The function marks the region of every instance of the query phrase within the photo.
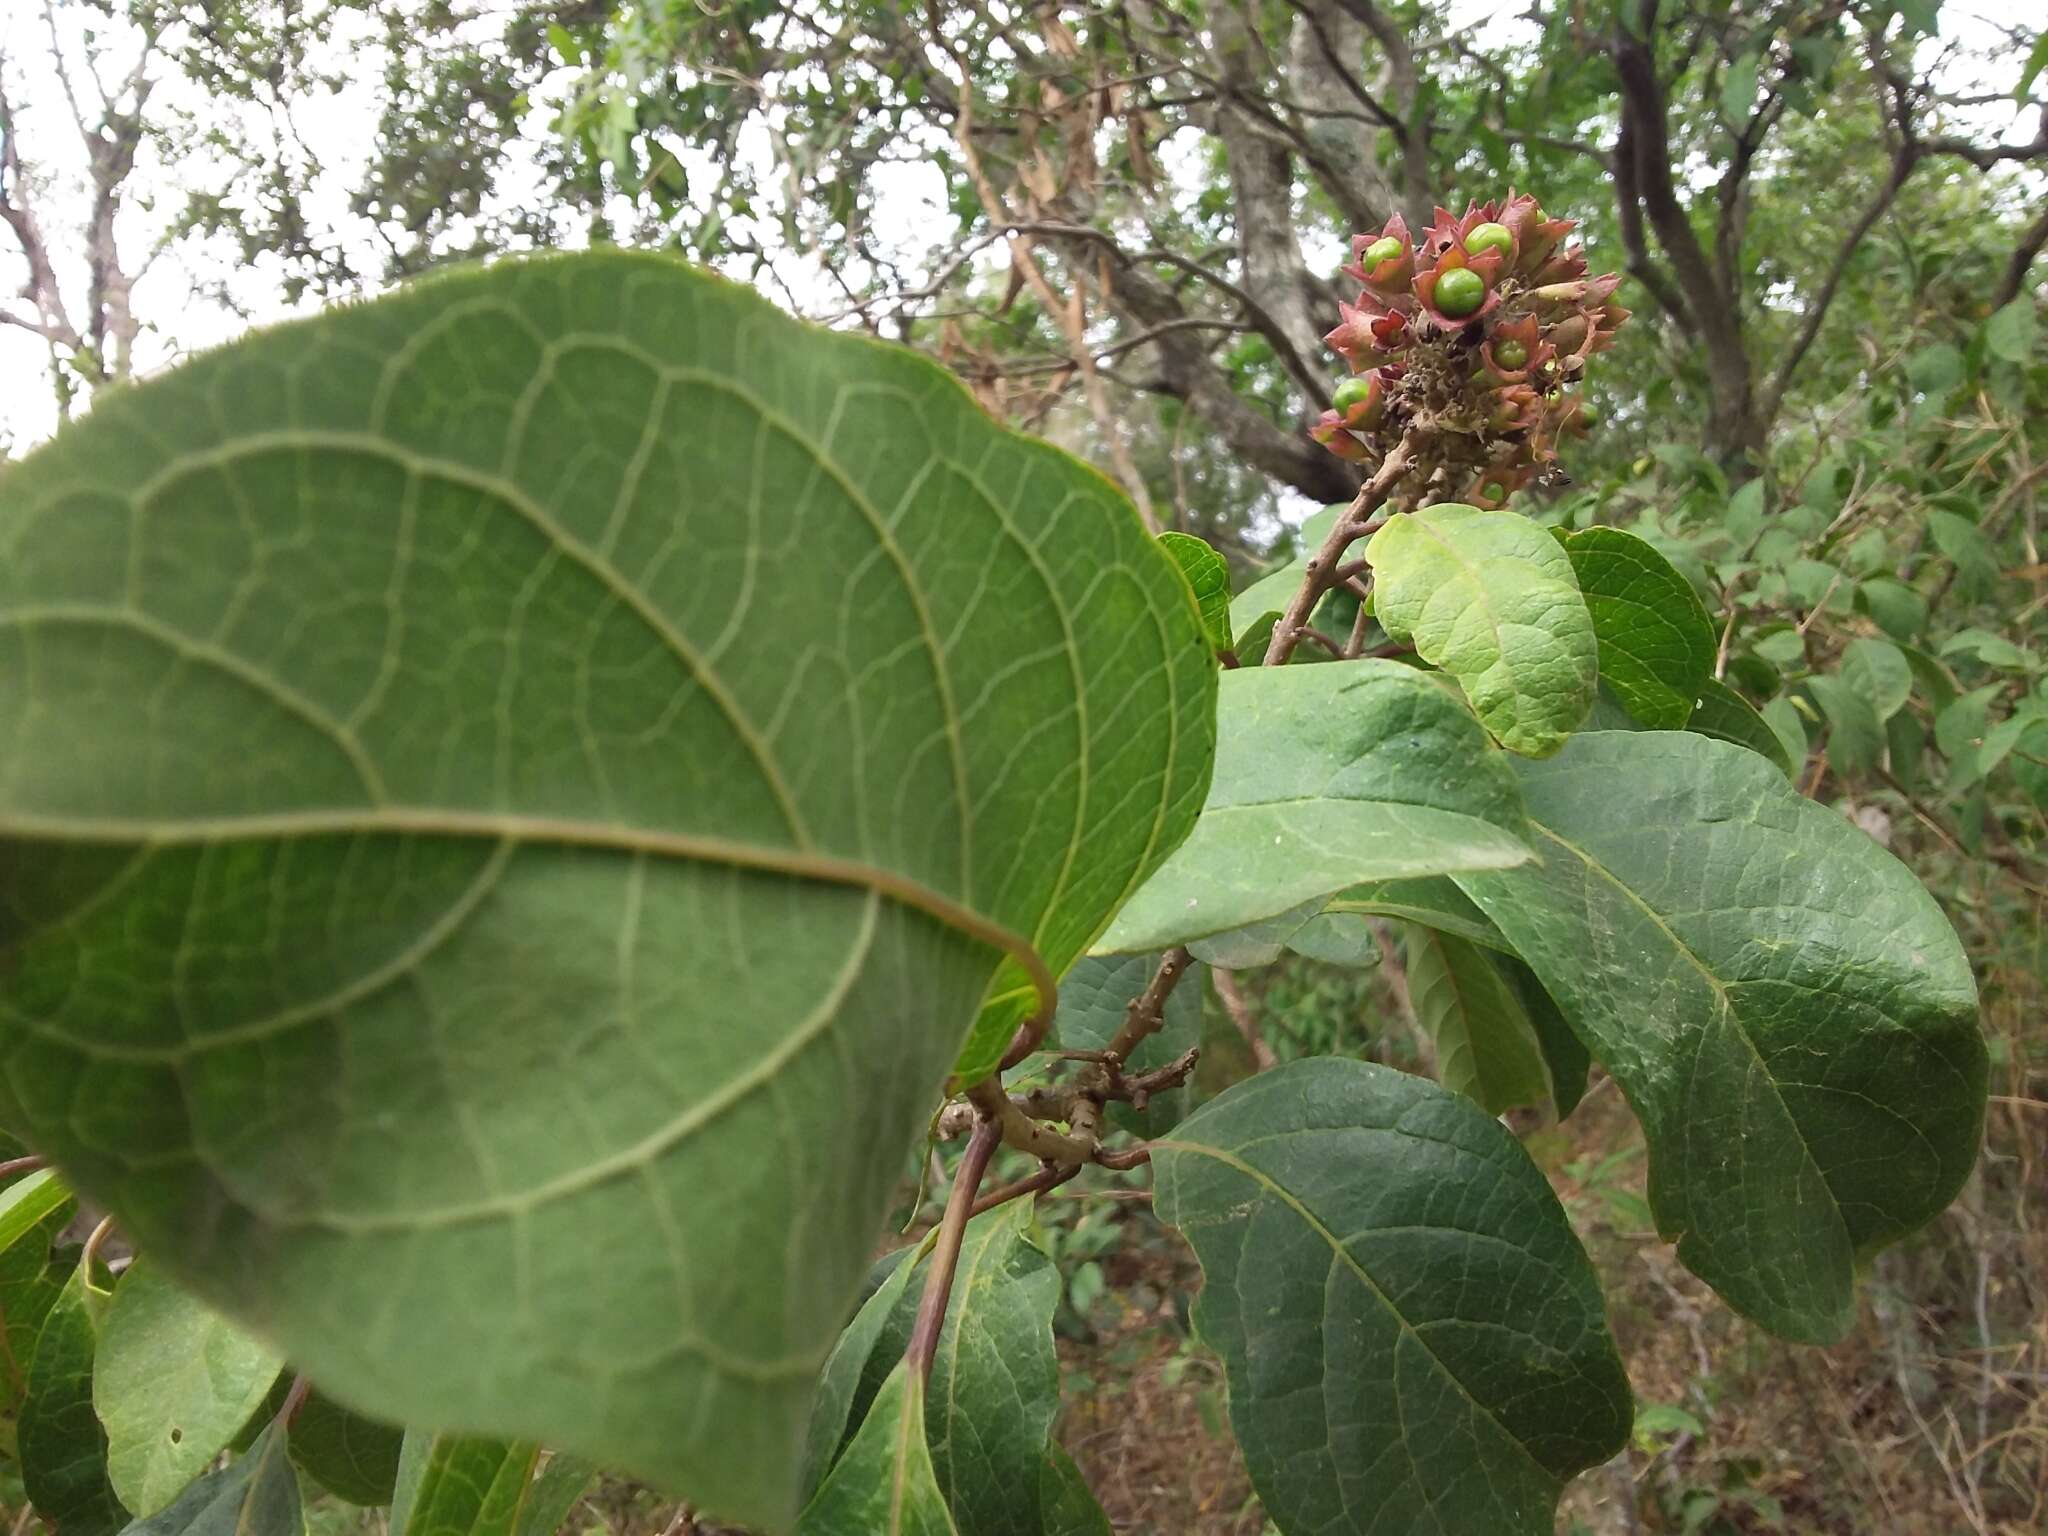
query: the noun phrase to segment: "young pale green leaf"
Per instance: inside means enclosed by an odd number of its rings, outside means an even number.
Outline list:
[[[1694,587],[1656,548],[1636,535],[1617,528],[1595,527],[1568,536],[1565,546],[1596,633],[1599,678],[1637,721],[1656,730],[1685,727],[1714,662],[1716,639],[1713,625]]]
[[[1889,642],[1872,637],[1856,637],[1845,646],[1840,665],[1842,678],[1869,702],[1880,721],[1888,720],[1904,706],[1912,692],[1912,671],[1903,653]]]
[[[1105,952],[1156,949],[1255,923],[1362,881],[1511,866],[1527,858],[1511,766],[1459,701],[1423,673],[1390,661],[1356,661],[1301,668],[1248,667],[1224,674],[1219,702],[1219,744],[1208,801],[1192,835],[1119,914],[1097,947]]]
[[[574,1507],[597,1476],[597,1469],[582,1459],[554,1452],[546,1458],[534,1480],[514,1526],[513,1536],[555,1536]]]
[[[1043,1536],[1115,1536],[1108,1517],[1088,1486],[1082,1472],[1064,1448],[1055,1443],[1045,1464],[1040,1483],[1040,1499],[1043,1515]]]
[[[379,1506],[391,1504],[405,1432],[398,1427],[358,1415],[314,1389],[305,1398],[291,1424],[288,1449],[296,1465],[322,1487],[344,1501],[361,1506]]]
[[[809,1392],[866,1264],[906,1147],[947,1068],[986,1073],[1033,1002],[1022,960],[1050,985],[1192,823],[1208,781],[1216,666],[1183,579],[1112,486],[1072,459],[996,427],[943,370],[906,352],[797,325],[745,290],[664,260],[615,252],[494,265],[258,335],[117,395],[9,472],[0,550],[0,948],[0,1119],[29,1133],[171,1275],[278,1345],[339,1398],[391,1422],[455,1424],[586,1453],[744,1523],[787,1525]]]
[[[1542,1052],[1523,1004],[1487,951],[1454,936],[1418,925],[1409,925],[1406,936],[1407,975],[1417,1017],[1436,1041],[1442,1085],[1469,1097],[1494,1116],[1514,1107],[1540,1104],[1551,1094]]]
[[[1125,1021],[1129,1005],[1145,990],[1157,968],[1159,953],[1131,955],[1086,956],[1062,978],[1055,1030],[1059,1044],[1066,1049],[1104,1050]],[[1200,1044],[1207,968],[1197,962],[1179,980],[1164,1005],[1159,1028],[1139,1043],[1126,1065],[1129,1072],[1144,1073],[1166,1065]],[[1108,1106],[1110,1121],[1140,1137],[1156,1136],[1170,1129],[1192,1106],[1192,1087],[1187,1084],[1152,1096],[1141,1112],[1124,1102]]]
[[[1357,969],[1375,968],[1380,964],[1382,956],[1372,930],[1370,918],[1358,912],[1325,910],[1310,919],[1287,938],[1286,947],[1290,951],[1327,964]]]
[[[1452,934],[1501,953],[1512,953],[1512,947],[1498,929],[1449,876],[1435,876],[1412,879],[1365,882],[1342,891],[1324,909],[1330,914],[1355,914],[1395,918]]]
[[[795,1530],[800,1536],[960,1536],[937,1480],[926,1436],[925,1387],[900,1359],[875,1397],[856,1435],[804,1512]]]
[[[1891,578],[1867,578],[1858,585],[1857,604],[1895,641],[1909,642],[1918,639],[1928,623],[1928,608],[1925,598],[1913,588]]]
[[[79,1266],[48,1307],[28,1359],[26,1389],[16,1428],[22,1480],[29,1500],[44,1520],[68,1536],[112,1536],[130,1522],[107,1476],[108,1438],[93,1410],[92,1383],[96,1338],[83,1266]]]
[[[1790,779],[1797,770],[1785,742],[1766,717],[1737,692],[1711,676],[1701,681],[1697,704],[1686,727],[1693,732],[1745,747],[1775,763]],[[1804,756],[1803,739],[1799,756]]]
[[[1833,674],[1817,674],[1806,681],[1829,726],[1826,747],[1831,765],[1839,771],[1852,774],[1868,772],[1880,761],[1884,747],[1882,722],[1871,701],[1846,678]]]
[[[0,1190],[0,1253],[5,1251],[40,1227],[51,1213],[69,1203],[71,1195],[52,1169],[42,1169],[31,1173]]]
[[[144,1520],[169,1506],[237,1435],[262,1405],[284,1364],[276,1354],[167,1278],[145,1256],[124,1274],[101,1328],[93,1379],[94,1406],[108,1437],[108,1476],[123,1505]]]
[[[1193,595],[1210,644],[1219,651],[1230,649],[1233,640],[1230,612],[1229,572],[1224,558],[1200,537],[1170,531],[1158,535],[1159,544],[1172,558],[1186,580]]]
[[[1987,347],[1994,356],[2015,364],[2025,365],[2032,361],[2039,327],[2036,311],[2036,301],[2031,291],[2024,291],[1991,315],[1985,324],[1984,332]]]
[[[1039,1536],[1038,1473],[1050,1443],[1051,1423],[1058,1406],[1058,1367],[1051,1326],[1060,1291],[1059,1273],[1029,1237],[1034,1203],[1027,1199],[1008,1203],[968,1223],[947,1315],[939,1340],[924,1411],[933,1477],[962,1536]],[[863,1322],[891,1289],[887,1282],[848,1330],[848,1340],[866,1339],[866,1357],[844,1423],[872,1418],[911,1335],[925,1269],[915,1259],[901,1264],[889,1279],[915,1271],[917,1284],[897,1287],[878,1328]]]
[[[532,1489],[541,1450],[532,1444],[504,1442],[477,1437],[409,1430],[405,1435],[397,1470],[389,1526],[391,1536],[515,1536]]]
[[[1781,766],[1787,766],[1789,777],[1795,779],[1803,768],[1810,746],[1809,737],[1804,719],[1789,698],[1782,696],[1769,700],[1758,713],[1779,741],[1782,755]]]
[[[1225,969],[1248,969],[1275,963],[1294,935],[1322,910],[1325,898],[1318,895],[1295,907],[1244,926],[1189,940],[1187,946],[1192,955],[1208,964]]]
[[[1555,753],[1592,708],[1598,674],[1595,629],[1566,552],[1545,529],[1518,514],[1446,504],[1395,515],[1370,539],[1365,552],[1374,569],[1375,614],[1392,637],[1413,642],[1421,656],[1457,679],[1485,726],[1512,752],[1539,757]]]
[[[1975,1160],[1984,1111],[1987,1062],[1969,965],[1944,914],[1910,872],[1838,813],[1800,797],[1771,764],[1731,744],[1653,733],[1600,733],[1577,738],[1559,758],[1521,771],[1543,863],[1458,881],[1506,933],[1633,1104],[1649,1138],[1651,1207],[1682,1260],[1743,1313],[1784,1336],[1818,1342],[1838,1338],[1853,1317],[1853,1275],[1857,1260],[1927,1221],[1953,1197]]]
[[[273,1420],[244,1453],[227,1466],[191,1481],[175,1500],[157,1512],[130,1525],[124,1536],[298,1536],[303,1529],[303,1516],[298,1483],[287,1452],[287,1429]]]
[[[1205,1272],[1193,1319],[1201,1337],[1225,1362],[1232,1425],[1265,1510],[1283,1534],[1487,1532],[1489,1536],[1551,1536],[1557,1497],[1568,1478],[1619,1450],[1630,1425],[1630,1391],[1607,1327],[1596,1276],[1548,1184],[1507,1130],[1462,1096],[1409,1074],[1362,1062],[1323,1057],[1283,1065],[1226,1091],[1154,1146],[1157,1212],[1189,1237]]]

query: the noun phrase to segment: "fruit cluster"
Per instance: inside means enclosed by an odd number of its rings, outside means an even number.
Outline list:
[[[1592,413],[1571,391],[1591,354],[1606,348],[1629,312],[1613,302],[1619,274],[1588,278],[1582,248],[1562,246],[1575,221],[1549,219],[1533,197],[1511,193],[1503,203],[1472,204],[1461,218],[1440,207],[1418,248],[1398,214],[1376,235],[1355,236],[1348,274],[1364,285],[1356,304],[1340,304],[1342,322],[1325,339],[1353,369],[1311,431],[1315,439],[1346,460],[1376,463],[1393,442],[1407,440],[1417,482],[1434,497],[1496,507],[1555,458],[1558,437],[1587,429]]]

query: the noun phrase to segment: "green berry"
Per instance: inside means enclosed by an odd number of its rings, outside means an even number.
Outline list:
[[[1372,382],[1368,376],[1353,376],[1345,379],[1338,386],[1333,397],[1333,404],[1340,416],[1348,416],[1353,409],[1371,398]]]
[[[1600,418],[1598,410],[1593,405],[1581,403],[1578,410],[1578,418],[1581,425],[1590,428],[1598,423]]]
[[[1509,370],[1519,370],[1527,363],[1529,355],[1526,345],[1517,339],[1507,337],[1493,348],[1494,359],[1502,367]]]
[[[1492,501],[1500,501],[1505,499],[1506,493],[1504,486],[1498,481],[1489,482],[1482,487],[1482,496],[1486,499]]]
[[[1402,241],[1392,236],[1384,236],[1367,247],[1362,256],[1362,265],[1368,271],[1401,254],[1403,250]]]
[[[1444,314],[1455,319],[1470,315],[1480,308],[1486,297],[1486,284],[1478,273],[1468,268],[1453,268],[1443,273],[1437,281],[1434,290],[1434,306]]]
[[[1513,245],[1513,236],[1506,226],[1497,222],[1485,222],[1475,227],[1467,236],[1464,243],[1469,253],[1476,254],[1489,250],[1507,250]]]

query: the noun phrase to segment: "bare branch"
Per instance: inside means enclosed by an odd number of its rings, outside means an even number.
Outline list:
[[[2019,295],[2034,261],[2048,244],[2048,205],[2041,212],[2023,233],[2009,259],[2002,279],[1992,301],[1994,308],[2001,307]]]

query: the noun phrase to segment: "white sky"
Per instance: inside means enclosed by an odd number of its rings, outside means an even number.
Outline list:
[[[137,346],[138,368],[145,372],[239,334],[250,323],[200,290],[204,284],[225,284],[254,321],[263,322],[319,307],[317,298],[287,306],[281,294],[282,265],[269,257],[243,268],[222,246],[187,241],[165,248],[151,261],[135,288],[134,307],[145,328]],[[85,154],[57,84],[42,0],[0,0],[0,53],[19,115],[23,153],[38,175],[39,213],[62,273],[76,279],[82,264],[65,256],[76,251],[85,204]],[[369,230],[347,212],[348,195],[359,183],[377,110],[373,87],[357,83],[294,103],[291,117],[300,137],[326,169],[306,210],[315,227],[359,230],[361,266],[376,271],[376,250]],[[54,430],[56,414],[43,341],[28,331],[0,326],[0,444],[19,452]],[[885,166],[880,192],[885,227],[901,232],[895,244],[915,271],[952,237],[939,173],[919,164]],[[187,161],[178,187],[155,152],[145,148],[131,183],[136,192],[120,226],[121,245],[131,267],[153,248],[187,188],[209,168]],[[769,287],[776,302],[824,315],[843,302],[810,253],[791,252],[775,266],[781,284]],[[186,113],[202,127],[224,108],[173,74],[166,74],[150,104],[151,113]],[[83,41],[95,17],[75,5],[57,4],[56,26],[66,59],[88,100]],[[384,62],[376,33],[358,18],[362,34],[348,50],[353,82],[375,82]],[[26,274],[10,235],[0,230],[0,292],[12,296]],[[1984,133],[2024,134],[2029,128],[2010,107],[1987,109],[1976,129]],[[1483,0],[1453,0],[1452,13],[1467,12],[1477,26],[1516,25]],[[1983,25],[1950,6],[1943,27],[1984,36]],[[503,188],[507,198],[539,193],[538,172]],[[551,103],[537,106],[528,128],[535,137],[545,134]],[[2015,59],[1996,67],[1992,88],[2010,88]],[[102,71],[112,81],[125,68],[122,52],[114,48]],[[770,155],[764,135],[749,151],[765,165]]]

